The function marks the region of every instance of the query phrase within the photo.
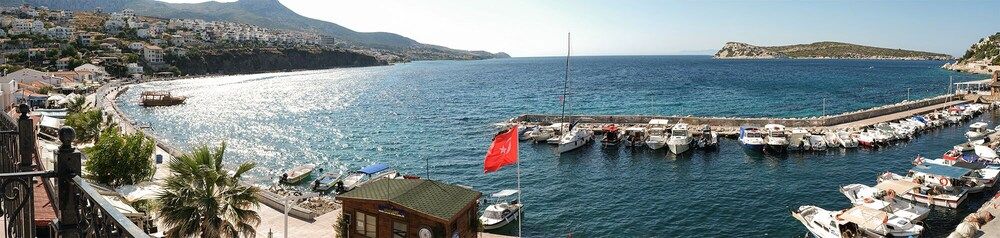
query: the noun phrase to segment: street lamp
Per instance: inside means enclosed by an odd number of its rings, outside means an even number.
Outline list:
[[[307,193],[297,196],[286,196],[282,201],[284,204],[284,238],[288,238],[288,214],[290,209],[289,202],[292,201],[320,196],[322,194],[316,193]]]

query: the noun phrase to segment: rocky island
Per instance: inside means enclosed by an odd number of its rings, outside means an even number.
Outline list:
[[[947,69],[964,72],[984,74],[989,74],[1000,69],[1000,31],[990,36],[986,37],[975,43],[969,48],[963,56],[953,63],[946,63],[941,67]]]
[[[739,42],[729,42],[713,56],[720,59],[768,59],[783,58],[806,59],[883,59],[906,60],[952,60],[952,56],[945,54],[908,50],[884,48],[837,42],[819,42],[808,44],[801,44],[782,46],[757,46]]]

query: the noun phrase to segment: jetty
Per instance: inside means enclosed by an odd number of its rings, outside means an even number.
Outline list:
[[[951,94],[913,101],[909,101],[862,110],[834,115],[804,118],[756,118],[722,117],[680,116],[637,115],[571,115],[564,119],[568,121],[579,122],[579,126],[596,130],[607,124],[634,125],[644,125],[653,119],[664,119],[673,122],[682,122],[693,126],[689,128],[699,128],[705,125],[709,125],[721,135],[734,136],[738,134],[738,129],[742,126],[763,126],[767,124],[778,124],[790,127],[800,127],[812,131],[843,130],[856,130],[883,122],[891,122],[934,111],[941,110],[957,105],[985,101],[981,96],[970,94]],[[565,122],[563,117],[558,115],[530,114],[518,116],[507,121],[509,123],[532,124],[544,124]]]

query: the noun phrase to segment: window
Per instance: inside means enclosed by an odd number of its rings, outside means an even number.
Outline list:
[[[362,235],[368,237],[376,237],[377,234],[376,229],[377,225],[377,221],[375,216],[365,214],[361,212],[356,212],[356,224],[355,229],[356,227],[357,234]]]
[[[392,231],[393,235],[393,238],[406,238],[407,236],[407,225],[403,223],[399,222],[393,222],[393,227]]]

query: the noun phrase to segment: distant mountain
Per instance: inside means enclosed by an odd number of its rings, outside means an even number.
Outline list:
[[[337,41],[349,44],[385,50],[403,55],[415,60],[446,59],[475,59],[494,58],[494,54],[452,49],[445,47],[421,43],[409,38],[397,34],[385,32],[358,32],[330,22],[304,17],[289,9],[276,0],[240,0],[236,2],[207,2],[190,4],[178,3],[169,3],[152,0],[0,0],[0,6],[15,6],[23,4],[78,11],[91,11],[97,9],[105,11],[119,11],[126,8],[134,9],[138,15],[166,18],[188,18],[218,21],[230,21],[256,25],[264,27],[312,32],[333,37]]]
[[[808,44],[802,44],[782,46],[758,46],[737,42],[729,42],[715,54],[715,58],[746,58],[759,59],[782,58],[820,58],[843,59],[893,59],[916,60],[949,60],[954,58],[950,55],[944,54],[909,50],[884,48],[837,42],[819,42]]]
[[[993,71],[1000,70],[1000,31],[990,36],[984,37],[970,47],[962,57],[952,64],[946,64],[942,67],[949,69],[966,72],[988,74]]]

